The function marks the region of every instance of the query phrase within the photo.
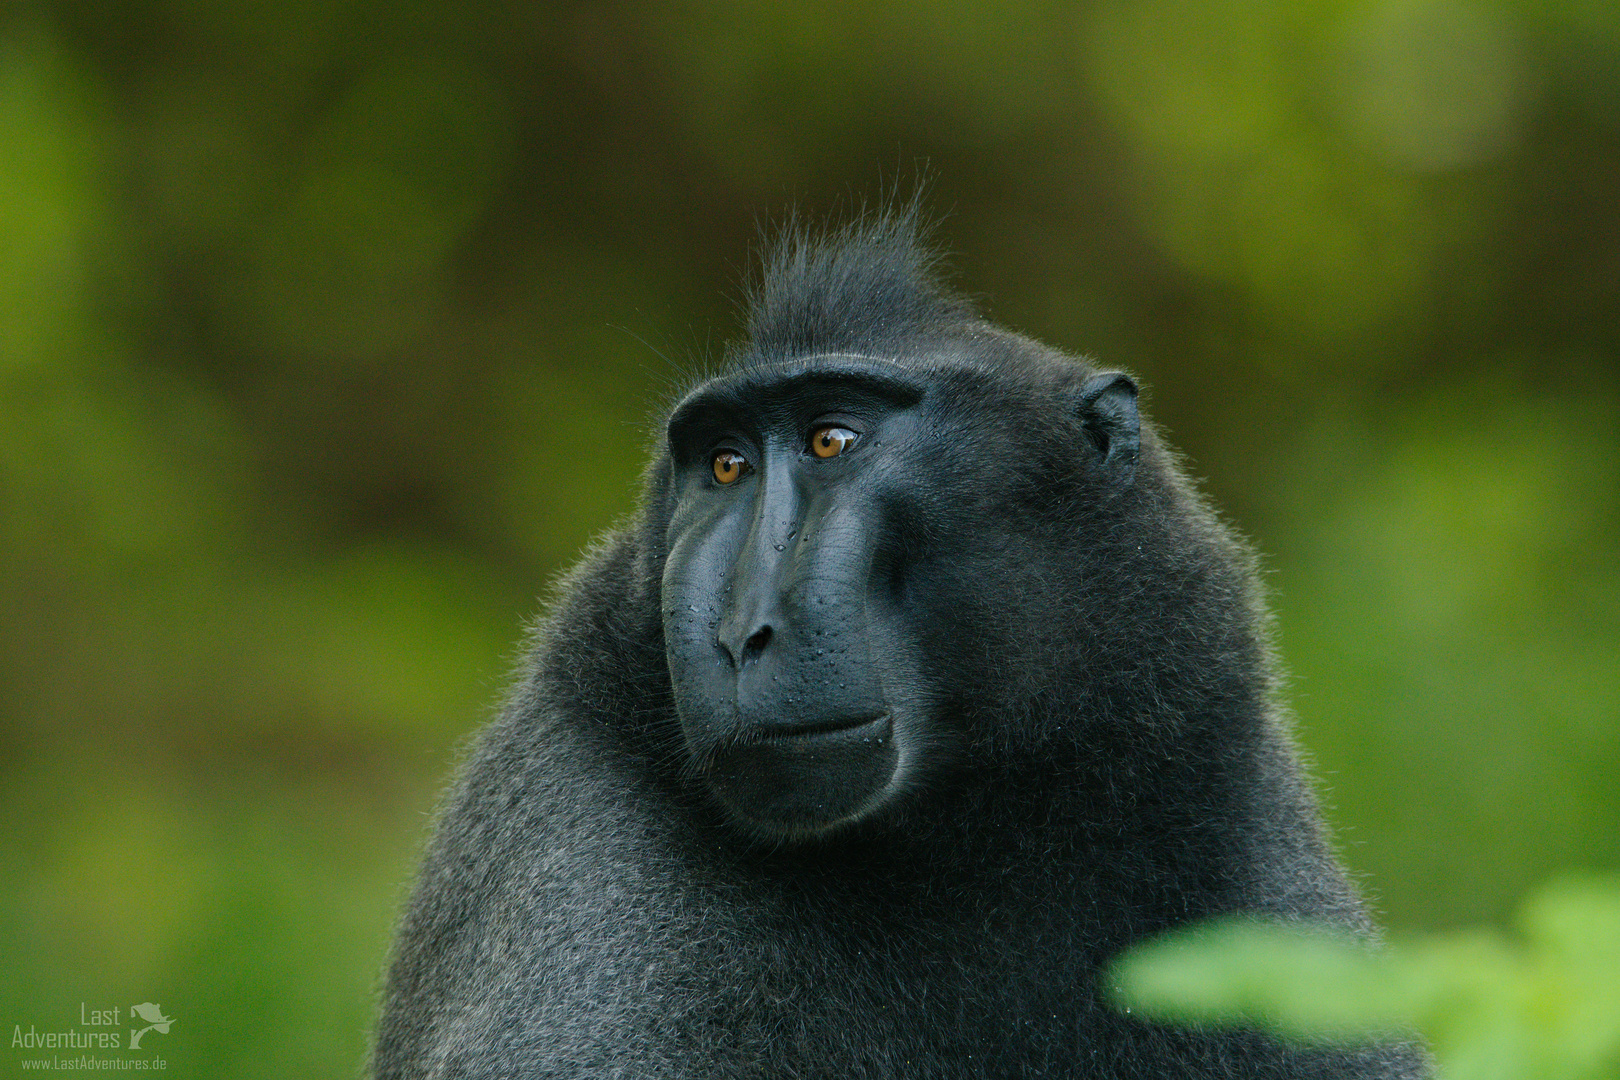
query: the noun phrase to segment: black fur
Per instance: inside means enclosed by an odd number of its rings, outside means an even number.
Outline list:
[[[444,812],[399,936],[373,1061],[377,1077],[1420,1077],[1426,1068],[1410,1047],[1304,1051],[1252,1034],[1176,1031],[1140,1022],[1103,1005],[1097,973],[1126,944],[1195,918],[1234,910],[1323,919],[1366,931],[1366,916],[1323,841],[1318,815],[1273,702],[1273,668],[1252,558],[1192,490],[1151,428],[1137,424],[1134,383],[994,327],[940,287],[910,212],[861,222],[824,240],[791,230],[751,298],[750,341],[674,410],[670,447],[651,463],[640,517],[604,541],[572,574],[535,638],[532,666],[501,717],[485,731]],[[845,456],[822,462],[806,452],[803,431],[831,410],[855,439]],[[748,460],[745,477],[729,487],[711,475],[717,447]]]

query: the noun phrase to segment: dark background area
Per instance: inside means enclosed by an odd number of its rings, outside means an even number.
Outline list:
[[[1455,0],[1018,4],[554,3],[146,2],[7,4],[0,14],[0,917],[0,1022],[59,1031],[88,1009],[159,1001],[176,1025],[143,1041],[183,1076],[353,1076],[360,1067],[392,921],[456,748],[493,705],[550,581],[632,505],[658,402],[738,331],[737,299],[760,221],[796,204],[812,218],[847,212],[925,174],[957,283],[1003,324],[1142,376],[1151,413],[1234,522],[1264,550],[1299,725],[1347,859],[1396,933],[1502,920],[1526,888],[1563,869],[1620,865],[1620,8],[1607,0],[1511,5]]]

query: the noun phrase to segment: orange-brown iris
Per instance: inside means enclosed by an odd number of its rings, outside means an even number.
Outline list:
[[[739,453],[729,450],[723,450],[716,453],[713,459],[713,472],[716,480],[722,484],[732,484],[742,476],[746,469],[746,459]]]
[[[852,444],[856,437],[856,433],[846,428],[834,425],[826,425],[815,430],[812,434],[810,442],[812,452],[818,457],[826,459],[839,456]]]

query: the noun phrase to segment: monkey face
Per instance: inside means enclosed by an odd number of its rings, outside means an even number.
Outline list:
[[[1013,707],[1007,694],[1036,692],[1048,637],[1039,628],[1062,615],[1042,613],[1059,600],[1052,572],[1061,555],[1046,522],[1029,522],[1030,491],[1071,478],[1089,447],[1070,394],[1057,387],[1025,390],[1022,410],[984,402],[969,371],[921,373],[904,364],[857,356],[825,355],[752,366],[704,385],[679,404],[670,421],[669,519],[662,591],[665,640],[675,705],[692,768],[734,821],[756,835],[784,841],[814,836],[872,817],[971,752],[972,721]]]
[[[754,833],[783,839],[814,835],[867,815],[901,788],[915,756],[920,714],[913,697],[920,680],[883,595],[895,591],[900,570],[890,538],[897,527],[885,507],[890,478],[899,465],[891,448],[905,445],[923,390],[889,366],[847,357],[724,378],[702,387],[680,404],[670,423],[672,509],[663,582],[664,622],[672,688],[688,751],[698,774],[735,820]]]

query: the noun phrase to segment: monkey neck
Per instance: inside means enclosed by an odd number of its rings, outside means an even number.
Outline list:
[[[1191,725],[1179,732],[1097,731],[1088,739],[1057,740],[990,763],[978,760],[960,782],[946,775],[881,817],[816,842],[766,850],[742,840],[733,854],[765,875],[804,882],[813,890],[847,890],[861,905],[876,901],[922,907],[972,896],[974,907],[1017,908],[1023,897],[1072,897],[1075,902],[1130,911],[1130,918],[1106,923],[1145,933],[1201,915],[1248,907],[1275,891],[1256,878],[1256,865],[1280,876],[1313,853],[1303,849],[1260,852],[1231,838],[1251,836],[1262,805],[1289,807],[1314,835],[1313,810],[1303,798],[1285,746],[1271,744],[1264,721],[1256,716],[1249,739],[1218,735],[1232,723]],[[1283,794],[1282,800],[1255,796],[1258,788]]]

